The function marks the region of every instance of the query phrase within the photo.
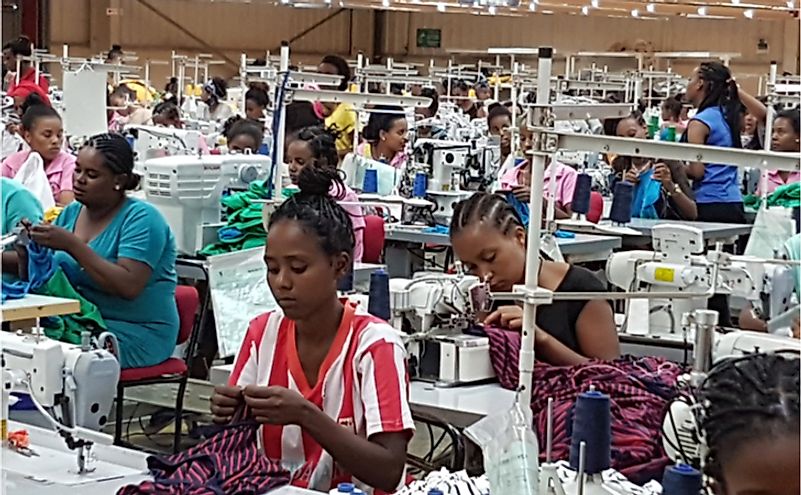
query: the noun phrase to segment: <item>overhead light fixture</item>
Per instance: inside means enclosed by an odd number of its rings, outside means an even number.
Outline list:
[[[795,4],[794,0],[788,0],[786,3],[787,7],[790,9],[795,9]]]
[[[586,15],[585,16],[589,15],[589,7],[585,5],[581,9],[582,15]]]
[[[698,15],[702,16],[706,16],[708,11],[707,7],[703,6],[701,8],[700,6],[697,10]]]
[[[650,13],[655,13],[656,10],[656,6],[654,4],[650,3],[646,5],[646,11]]]
[[[533,12],[534,11],[536,11],[536,2],[532,1],[529,5],[529,10]]]
[[[732,5],[738,5],[740,4],[740,0],[730,0]]]
[[[631,16],[637,18],[635,17],[639,17],[639,11],[638,9],[635,9],[631,10]]]
[[[591,0],[591,3],[592,7],[596,9],[599,8],[600,3],[599,0]]]
[[[496,13],[496,9],[494,5],[490,5],[488,9],[488,13],[491,15],[495,15]]]
[[[743,11],[743,15],[747,18],[749,19],[753,19],[754,17],[754,10],[752,9],[748,9]]]
[[[437,11],[440,12],[444,12],[446,11],[446,7],[444,3],[438,3],[437,6]]]
[[[382,0],[382,3],[383,7],[388,8],[390,5],[390,0]]]

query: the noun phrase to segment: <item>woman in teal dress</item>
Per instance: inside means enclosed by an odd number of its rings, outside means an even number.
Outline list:
[[[126,191],[136,188],[139,177],[133,173],[133,154],[128,142],[119,134],[103,134],[91,138],[78,154],[74,178],[75,201],[64,209],[54,224],[40,224],[31,228],[31,238],[41,245],[56,250],[55,259],[77,291],[98,307],[109,331],[117,337],[119,344],[119,359],[122,368],[151,366],[162,362],[171,356],[175,347],[179,323],[175,299],[177,279],[175,268],[176,250],[173,234],[161,214],[149,203],[127,197]]]

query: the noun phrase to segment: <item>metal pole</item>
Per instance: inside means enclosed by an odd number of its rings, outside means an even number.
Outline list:
[[[768,87],[766,111],[765,132],[763,147],[765,151],[770,151],[772,135],[774,112],[775,86],[777,77],[778,65],[776,61],[772,61],[770,67],[768,83]],[[760,176],[760,188],[762,200],[762,204],[766,205],[767,192],[768,186],[768,169],[762,169]],[[755,131],[757,138],[759,130],[757,125]]]
[[[278,119],[278,129],[276,142],[274,170],[273,183],[273,199],[278,199],[281,192],[282,182],[282,168],[284,161],[285,123],[285,101],[277,101],[275,107],[279,110]],[[280,53],[280,61],[278,77],[278,83],[282,85],[285,75],[289,71],[290,49],[288,42],[284,41],[281,46]],[[283,92],[279,88],[278,95]]]

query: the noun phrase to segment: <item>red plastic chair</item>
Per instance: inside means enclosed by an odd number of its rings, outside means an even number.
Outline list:
[[[590,194],[589,210],[586,216],[587,220],[590,222],[597,224],[600,220],[602,216],[604,204],[602,195],[599,192],[593,191]]]
[[[364,217],[365,221],[364,240],[364,247],[362,261],[365,263],[371,263],[378,264],[382,261],[385,242],[385,223],[382,217],[375,215],[368,215]]]
[[[122,440],[123,408],[124,393],[125,389],[144,385],[179,383],[175,409],[175,429],[173,441],[173,452],[178,452],[180,445],[184,395],[188,379],[188,364],[184,359],[171,357],[159,364],[153,366],[137,368],[122,369],[117,387],[115,429],[114,444],[119,445],[130,445]],[[178,285],[175,296],[179,318],[179,331],[176,344],[180,345],[188,341],[186,356],[192,357],[197,337],[198,311],[200,304],[198,292],[194,287]]]

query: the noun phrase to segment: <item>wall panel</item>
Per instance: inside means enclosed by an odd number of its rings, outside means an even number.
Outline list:
[[[78,45],[88,45],[90,37],[90,0],[51,0],[49,7],[46,11],[49,17],[49,33],[51,44],[61,44],[66,43]]]

